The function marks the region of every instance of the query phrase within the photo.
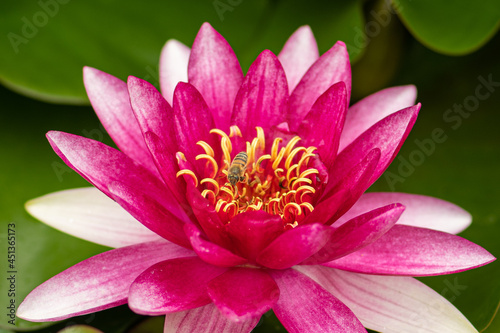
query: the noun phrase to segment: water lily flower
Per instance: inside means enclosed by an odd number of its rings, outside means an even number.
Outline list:
[[[496,259],[483,248],[454,234],[469,226],[471,215],[453,204],[430,197],[399,193],[364,193],[392,162],[415,122],[421,104],[414,105],[417,90],[412,86],[391,87],[374,94],[348,108],[351,88],[350,63],[344,42],[338,42],[320,57],[310,27],[301,27],[290,37],[277,57],[269,50],[262,51],[244,76],[237,59],[228,42],[206,22],[201,28],[191,49],[176,41],[167,41],[160,59],[161,93],[146,81],[131,76],[126,83],[94,68],[84,68],[84,81],[88,96],[99,118],[120,150],[90,139],[53,130],[46,135],[56,154],[96,188],[76,189],[50,194],[27,203],[30,214],[65,232],[115,249],[96,255],[60,273],[33,290],[19,307],[17,316],[32,321],[56,321],[125,304],[141,315],[165,315],[165,332],[249,332],[270,308],[289,332],[365,332],[365,327],[383,332],[476,332],[475,328],[450,302],[412,277],[455,273],[484,265]]]

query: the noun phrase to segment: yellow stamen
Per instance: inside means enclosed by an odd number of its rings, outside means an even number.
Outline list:
[[[205,153],[213,158],[214,156],[214,152],[210,145],[204,141],[199,141],[198,140],[197,145],[199,145],[204,149]]]
[[[196,188],[198,185],[198,181],[196,176],[194,172],[190,170],[186,169],[182,169],[184,170],[181,170],[176,173],[176,177],[178,177],[184,175],[188,175],[192,177],[194,181]]]
[[[200,154],[196,156],[195,160],[206,159],[212,166],[212,173],[210,176],[210,178],[215,178],[218,172],[218,167],[217,163],[213,157],[207,154]]]

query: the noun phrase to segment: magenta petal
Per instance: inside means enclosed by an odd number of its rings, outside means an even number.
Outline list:
[[[309,68],[318,58],[319,54],[315,38],[310,27],[308,26],[302,26],[293,33],[287,41],[278,56],[278,58],[283,66],[287,79],[290,94]]]
[[[162,49],[160,57],[159,70],[159,74],[160,86],[162,94],[171,105],[173,101],[173,93],[178,82],[188,82],[188,77],[187,70],[190,53],[190,48],[176,40],[168,40]]]
[[[346,256],[324,264],[326,266],[356,272],[372,274],[416,276],[428,276],[455,273],[482,266],[496,260],[491,254],[480,246],[460,237],[442,232],[428,229],[401,225],[396,225],[382,237],[372,244]]]
[[[216,266],[225,267],[230,267],[238,265],[242,265],[248,262],[247,260],[236,255],[224,248],[220,246],[202,238],[201,233],[194,225],[187,224],[183,227],[189,239],[194,250],[203,261]]]
[[[411,85],[388,88],[375,93],[363,99],[349,108],[347,114],[343,132],[340,141],[339,151],[341,151],[365,131],[373,125],[387,116],[404,108],[409,107],[415,104],[416,94],[417,92],[415,86]]]
[[[269,128],[282,122],[286,111],[288,98],[288,90],[285,73],[277,57],[270,50],[264,50],[251,65],[238,93],[236,97],[231,123],[240,126],[244,137],[254,133],[256,126],[263,126]]]
[[[130,97],[130,101],[135,115],[140,125],[147,146],[151,153],[161,175],[166,184],[174,195],[177,201],[187,207],[186,199],[178,180],[176,174],[179,168],[175,158],[175,154],[178,150],[174,125],[174,116],[172,108],[155,87],[146,81],[135,77],[130,76],[127,81]]]
[[[363,326],[349,308],[340,301],[334,296],[308,277],[297,271],[292,269],[271,271],[271,275],[276,282],[280,290],[280,297],[273,310],[276,315],[288,332],[293,333],[313,332],[317,333],[328,332],[366,332]]]
[[[175,129],[177,141],[177,145],[180,152],[184,153],[186,157],[190,162],[194,162],[196,155],[203,153],[203,149],[196,144],[199,140],[205,141],[212,147],[217,147],[216,137],[209,134],[210,130],[215,128],[214,122],[210,111],[201,94],[197,91],[195,87],[188,83],[184,83],[180,82],[177,86],[174,93],[174,99],[173,108],[175,116]]]
[[[243,79],[243,74],[237,58],[228,42],[208,23],[204,23],[198,33],[193,44],[188,66],[188,72],[189,82],[196,87],[203,96],[211,111],[217,128],[227,131],[229,129],[232,109],[236,95]]]
[[[283,232],[283,223],[280,215],[271,215],[261,210],[255,211],[247,212],[236,215],[227,226],[227,230],[233,242],[232,246],[237,254],[253,261],[264,248]]]
[[[356,217],[350,220],[336,229],[332,234],[327,245],[318,252],[301,264],[317,264],[333,260],[358,250],[374,242],[381,237],[392,228],[404,211],[404,207],[400,204],[392,204],[387,206],[379,208]]]
[[[227,317],[232,320],[237,321],[247,320],[253,317],[259,317],[266,312],[277,302],[280,292],[273,278],[267,273],[259,269],[251,268],[233,268],[215,278],[208,283],[208,293],[210,297],[219,310]]]
[[[166,313],[165,320],[164,333],[186,333],[190,332],[203,333],[211,333],[215,332],[220,333],[250,333],[253,328],[258,324],[260,318],[251,318],[245,321],[235,322],[229,319],[225,316],[216,308],[214,304],[208,304],[208,305],[185,311]]]
[[[351,92],[351,72],[349,58],[345,44],[339,41],[328,51],[319,58],[310,68],[299,83],[290,96],[289,107],[288,122],[292,130],[296,130],[316,100],[321,95],[332,85],[343,80],[346,86],[347,96],[347,101],[349,101]]]
[[[327,186],[326,192],[321,200],[316,206],[312,213],[308,215],[303,223],[309,223],[320,222],[329,225],[333,223],[351,207],[370,185],[370,180],[380,158],[380,151],[373,148],[361,162],[354,166],[344,178],[340,179],[335,179],[335,174],[332,174],[332,178],[328,185],[333,184],[331,188]]]
[[[257,263],[266,267],[274,269],[284,269],[295,265],[308,258],[322,248],[332,236],[333,229],[318,223],[299,226],[285,232],[279,236],[261,252],[257,258]]]
[[[318,148],[318,152],[326,168],[330,169],[337,154],[340,136],[343,127],[347,102],[345,82],[340,82],[330,87],[327,91],[318,98],[305,118],[299,128],[298,132],[307,144]]]
[[[99,254],[75,265],[50,279],[33,290],[20,305],[17,311],[17,316],[24,319],[37,322],[62,320],[74,316],[98,311],[126,303],[129,287],[136,277],[148,267],[158,262],[173,258],[195,256],[195,253],[166,241],[163,240],[124,247]]]
[[[449,202],[436,198],[421,195],[402,193],[379,193],[373,192],[363,194],[353,207],[336,222],[336,226],[342,224],[356,216],[382,206],[397,202],[402,204],[406,207],[405,211],[400,218],[397,223],[407,225],[432,229],[446,232],[456,234],[467,228],[471,223],[472,218],[470,214],[461,208]]]
[[[49,142],[54,150],[63,160],[67,164],[87,180],[103,192],[109,196],[107,185],[114,181],[119,181],[126,184],[140,184],[146,190],[149,195],[167,206],[170,201],[175,201],[172,196],[165,188],[165,186],[161,180],[151,174],[148,170],[137,163],[121,152],[97,141],[75,135],[62,132],[51,131],[46,134]]]
[[[189,219],[179,207],[175,213],[184,217],[184,221],[179,219],[170,211],[136,187],[128,186],[119,182],[113,182],[108,186],[113,198],[133,216],[145,226],[162,237],[174,243],[187,248],[192,248],[184,232],[184,223],[189,223]]]
[[[140,314],[151,315],[158,315],[178,311],[188,310],[211,303],[211,300],[207,293],[207,283],[227,270],[227,269],[214,266],[206,263],[196,257],[180,258],[160,262],[150,267],[137,277],[130,287],[129,298],[129,305],[132,310]]]
[[[413,106],[392,114],[383,119],[371,127],[348,146],[338,155],[332,172],[339,178],[343,177],[353,165],[357,164],[367,153],[370,149],[377,148],[381,149],[381,156],[377,167],[371,179],[372,184],[382,174],[395,157],[404,142],[415,122],[420,108],[420,104]]]
[[[109,74],[90,67],[84,67],[84,84],[90,101],[98,117],[108,133],[119,148],[122,151],[131,158],[141,163],[150,171],[156,175],[158,172],[151,156],[146,146],[139,126],[131,108],[128,94],[127,85],[119,79]]]

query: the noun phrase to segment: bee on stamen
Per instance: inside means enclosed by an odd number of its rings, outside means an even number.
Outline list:
[[[247,163],[248,157],[247,153],[243,151],[237,154],[234,158],[228,170],[227,177],[228,180],[233,187],[239,182],[245,181],[245,174]]]

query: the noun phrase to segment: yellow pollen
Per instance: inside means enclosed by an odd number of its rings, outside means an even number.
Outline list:
[[[202,163],[195,170],[203,170],[200,182],[195,171],[184,168],[177,173],[177,177],[188,176],[192,178],[202,197],[206,198],[213,206],[224,223],[230,223],[231,219],[238,214],[248,211],[262,210],[270,214],[279,215],[282,219],[284,228],[293,228],[300,224],[314,209],[315,198],[318,194],[318,186],[324,186],[319,177],[319,171],[310,165],[310,159],[315,157],[316,147],[309,147],[299,146],[300,136],[294,136],[283,146],[283,138],[277,137],[273,139],[271,146],[266,154],[266,142],[265,133],[262,127],[256,127],[256,136],[249,141],[241,141],[242,134],[239,128],[234,125],[230,127],[229,135],[219,129],[211,129],[210,134],[217,134],[220,138],[220,151],[223,156],[217,156],[214,149],[205,141],[196,142],[205,152],[196,156],[196,163]],[[246,165],[237,158],[238,163],[233,162],[236,155],[243,151],[247,156]],[[189,165],[183,153],[177,153],[177,158],[179,165]],[[240,178],[233,186],[228,179],[230,166],[232,175],[237,174]],[[236,150],[233,154],[233,145]],[[240,168],[235,170],[235,166]]]

